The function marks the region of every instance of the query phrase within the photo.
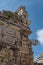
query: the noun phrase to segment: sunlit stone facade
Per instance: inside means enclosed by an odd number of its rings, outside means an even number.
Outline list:
[[[27,11],[26,11],[24,6],[22,6],[19,8],[18,9],[16,12],[6,11],[0,12],[0,65],[34,65],[33,60],[34,57],[33,56],[32,45],[36,45],[37,43],[37,39],[35,42],[33,39],[29,39],[28,36],[28,34],[29,36],[32,32],[30,28],[29,29],[30,21],[28,21],[28,18]]]

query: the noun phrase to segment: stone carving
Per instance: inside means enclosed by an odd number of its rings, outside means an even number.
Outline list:
[[[27,17],[28,15],[27,16],[27,11],[26,11],[24,6],[21,6],[16,12],[6,11],[0,12],[0,65],[34,65],[33,60],[33,56],[32,45],[34,45],[38,43],[36,39],[36,41],[32,40],[31,41],[28,37],[28,35],[32,33],[31,30],[28,25],[31,23],[29,22]]]

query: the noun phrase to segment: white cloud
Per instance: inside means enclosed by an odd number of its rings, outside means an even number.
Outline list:
[[[39,29],[36,33],[37,35],[37,39],[43,46],[43,29],[42,29],[40,31]]]

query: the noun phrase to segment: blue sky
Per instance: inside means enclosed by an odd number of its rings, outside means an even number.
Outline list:
[[[39,54],[43,53],[43,0],[0,0],[0,11],[5,10],[16,11],[18,8],[19,7],[22,5],[24,5],[26,7],[29,17],[28,17],[30,21],[31,19],[32,24],[31,22],[30,27],[33,33],[30,35],[30,38],[36,39],[40,42],[39,43],[37,46],[33,46],[34,56],[35,58],[38,57]]]

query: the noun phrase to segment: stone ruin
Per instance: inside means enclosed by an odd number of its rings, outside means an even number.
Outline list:
[[[33,61],[34,55],[33,57],[32,45],[37,45],[38,41],[36,40],[30,39],[29,40],[28,35],[30,35],[32,32],[29,26],[31,22],[28,20],[28,14],[24,6],[21,6],[21,8],[20,6],[16,12],[7,11],[3,10],[2,13],[0,10],[0,65],[34,65]]]

